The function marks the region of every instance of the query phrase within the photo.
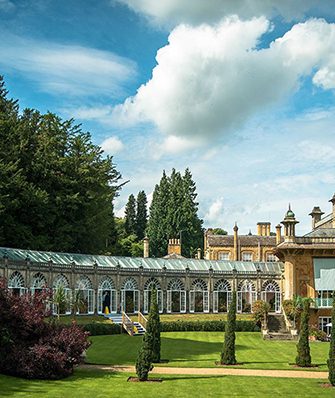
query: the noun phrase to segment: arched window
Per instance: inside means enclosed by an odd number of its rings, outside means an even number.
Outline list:
[[[197,279],[193,281],[192,284],[191,290],[198,291],[206,291],[207,289],[207,285],[205,281],[201,279]]]
[[[213,297],[213,312],[218,313],[218,312],[222,312],[224,313],[228,312],[229,306],[231,302],[232,296],[231,287],[230,283],[226,280],[225,279],[221,279],[217,281],[216,282],[214,286]]]
[[[184,286],[183,282],[179,279],[173,279],[169,282],[168,286],[168,290],[175,291],[180,291],[184,290]]]
[[[261,297],[263,301],[266,301],[270,306],[270,311],[273,312],[280,313],[281,311],[280,307],[281,305],[281,299],[280,288],[277,282],[272,280],[264,282],[264,283],[262,287]]]
[[[185,313],[186,311],[186,293],[183,282],[179,279],[176,278],[171,280],[168,284],[167,295],[167,312],[169,313],[173,312],[180,313]]]
[[[157,298],[157,302],[159,310],[159,312],[163,312],[163,293],[161,289],[161,286],[159,282],[156,278],[152,277],[148,279],[144,285],[144,296],[143,311],[144,313],[148,313],[150,309],[151,299],[151,292],[154,288],[156,290]]]
[[[124,282],[122,286],[121,293],[121,310],[127,313],[135,313],[139,311],[139,295],[138,284],[136,280],[132,277],[128,277]]]
[[[238,291],[243,292],[251,292],[255,291],[255,286],[253,282],[246,280],[244,281],[239,283],[238,287]]]
[[[271,292],[276,292],[280,291],[280,289],[278,283],[274,281],[267,281],[263,284],[262,291]]]
[[[77,297],[80,302],[79,304],[78,302],[78,307],[79,311],[77,311],[78,313],[87,314],[93,314],[94,312],[94,291],[92,287],[92,283],[90,279],[86,276],[82,275],[79,279],[76,284],[76,293],[75,297]]]
[[[83,275],[83,276],[79,277],[81,278],[77,281],[76,288],[78,290],[85,290],[92,289],[92,285],[91,281],[88,277]]]
[[[127,279],[123,282],[122,290],[138,290],[138,285],[135,279],[131,277]]]
[[[100,282],[98,290],[98,313],[102,314],[115,313],[117,312],[117,292],[115,289],[115,285],[113,279],[109,277],[104,277]]]
[[[99,285],[99,289],[104,290],[113,290],[115,289],[115,285],[113,280],[109,277],[107,277],[102,280],[101,281]]]
[[[69,282],[67,278],[62,274],[59,274],[54,280],[53,284],[53,288],[63,287],[65,289],[69,289]]]
[[[239,312],[248,313],[252,312],[253,303],[256,301],[256,296],[255,285],[252,281],[246,280],[241,282],[240,282],[238,286],[237,299],[237,311]]]
[[[21,273],[16,271],[15,272],[11,274],[10,279],[9,277],[8,287],[14,289],[24,288],[24,279]]]
[[[227,280],[221,279],[217,281],[214,286],[214,291],[218,291],[222,292],[227,291],[231,291],[231,287],[230,283]]]
[[[33,276],[32,285],[31,287],[34,289],[41,289],[46,288],[47,284],[47,282],[45,277],[42,273],[38,273]]]
[[[154,289],[157,290],[161,290],[161,287],[159,281],[155,278],[152,277],[147,280],[144,286],[144,290],[150,290]]]
[[[11,290],[13,294],[17,295],[21,295],[25,292],[24,283],[24,279],[21,273],[16,271],[13,273],[12,273],[9,279],[8,284],[8,288]]]

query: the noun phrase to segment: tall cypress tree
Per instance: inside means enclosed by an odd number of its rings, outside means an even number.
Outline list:
[[[333,293],[333,298],[332,315],[331,319],[332,327],[331,338],[329,352],[329,357],[327,363],[329,371],[329,376],[328,374],[329,381],[334,387],[335,385],[335,290]]]
[[[167,214],[168,216],[168,208],[170,192],[170,182],[164,170],[164,172],[159,184],[155,186],[152,202],[150,208],[150,214],[148,223],[147,234],[149,238],[150,250],[151,256],[157,257],[161,257],[167,254],[167,250],[169,234],[169,228]]]
[[[136,233],[138,240],[142,240],[144,238],[147,226],[147,199],[146,195],[144,191],[140,191],[137,196],[136,205]]]
[[[151,301],[147,324],[146,327],[146,332],[148,335],[149,343],[151,347],[152,353],[152,362],[156,363],[160,362],[160,350],[161,346],[160,331],[160,319],[158,306],[157,299],[157,292],[154,288],[151,292]]]
[[[311,367],[311,359],[309,343],[309,315],[310,299],[304,299],[303,306],[303,311],[301,317],[301,322],[299,340],[297,346],[297,350],[296,365],[302,367]]]
[[[128,235],[136,234],[136,202],[135,198],[133,194],[131,194],[128,199],[125,210],[125,230]]]
[[[221,364],[230,365],[234,365],[237,363],[235,353],[235,339],[236,317],[236,291],[233,291],[232,296],[232,300],[229,309],[227,322],[225,328],[225,338],[221,355]]]

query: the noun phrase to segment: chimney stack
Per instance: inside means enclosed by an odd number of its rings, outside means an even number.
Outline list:
[[[143,256],[144,258],[148,258],[149,256],[149,239],[146,235],[146,237],[144,237],[143,242],[144,246],[143,247]]]
[[[270,236],[271,228],[271,223],[267,222],[258,222],[257,225],[257,235],[260,236]]]
[[[332,228],[335,228],[335,193],[332,198],[328,201],[332,203]]]
[[[197,251],[197,259],[201,259],[201,248],[198,248]]]
[[[280,224],[279,223],[276,227],[276,243],[277,245],[281,243],[281,228],[282,228]]]
[[[316,206],[315,206],[312,211],[312,212],[308,214],[312,217],[312,228],[314,231],[317,222],[319,222],[321,220],[321,216],[325,213],[321,211],[320,207]]]
[[[168,244],[168,255],[174,254],[181,255],[181,246],[180,239],[171,238],[173,239],[169,239]]]
[[[234,261],[238,261],[239,260],[238,249],[238,227],[236,223],[233,229],[234,233]]]

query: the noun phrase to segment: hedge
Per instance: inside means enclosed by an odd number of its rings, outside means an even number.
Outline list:
[[[178,321],[166,322],[161,322],[161,332],[193,331],[224,331],[225,329],[226,321],[221,320],[203,321],[182,321]],[[90,332],[90,336],[106,335],[122,334],[122,329],[121,325],[117,324],[110,324],[94,322],[83,325],[83,330]],[[260,328],[256,325],[254,321],[236,320],[236,332],[259,332]]]
[[[94,322],[93,323],[89,323],[82,326],[84,330],[89,332],[91,336],[106,335],[108,335],[121,334],[122,330],[122,326],[118,324],[109,323],[111,324]]]
[[[183,321],[165,322],[161,322],[161,332],[187,331],[225,331],[225,326],[227,321],[219,320],[213,320],[211,321]],[[236,332],[259,332],[260,328],[256,325],[254,321],[247,321],[241,320],[236,322]]]

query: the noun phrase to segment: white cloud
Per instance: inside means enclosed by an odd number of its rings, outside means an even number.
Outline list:
[[[157,66],[153,69],[152,78],[139,88],[135,96],[127,99],[124,104],[115,107],[113,117],[126,125],[140,122],[152,122],[162,132],[170,136],[189,137],[204,137],[230,131],[240,127],[252,116],[281,101],[298,89],[301,78],[315,73],[315,83],[326,88],[331,86],[331,73],[335,51],[335,24],[330,24],[322,20],[313,19],[303,23],[294,25],[284,36],[273,41],[268,48],[256,49],[262,35],[270,29],[270,22],[263,17],[242,21],[235,16],[224,20],[216,26],[204,25],[197,27],[182,25],[173,30],[169,37],[169,44],[157,51]],[[327,67],[329,72],[326,76],[317,73]]]
[[[206,221],[211,224],[212,223],[217,223],[219,219],[220,220],[222,219],[223,209],[223,198],[218,198],[211,204],[205,216]]]
[[[117,137],[115,135],[104,140],[100,145],[103,150],[108,154],[110,154],[112,155],[122,151],[124,147],[124,145],[121,140]]]
[[[333,11],[333,4],[332,0],[324,0],[316,4],[315,0],[215,0],[124,0],[115,0],[126,5],[131,9],[136,12],[143,14],[156,24],[172,26],[181,23],[185,23],[197,24],[205,22],[211,23],[219,21],[222,17],[236,14],[243,18],[247,18],[264,15],[269,17],[280,15],[289,20],[302,17],[306,12],[311,11],[315,8],[325,10],[329,12]]]
[[[124,85],[136,76],[136,64],[128,59],[120,57],[111,52],[81,46],[65,45],[49,42],[39,42],[34,40],[22,38],[2,32],[2,39],[0,43],[0,65],[3,71],[12,71],[23,74],[38,84],[41,90],[50,93],[64,93],[68,95],[81,96],[103,95],[114,98],[124,94]]]

